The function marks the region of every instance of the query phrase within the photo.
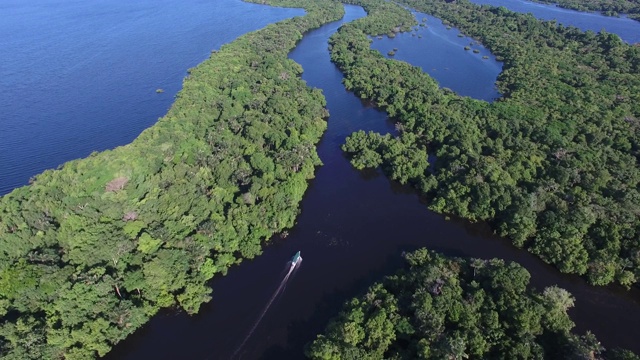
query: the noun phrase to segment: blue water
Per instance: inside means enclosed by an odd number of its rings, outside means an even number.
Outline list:
[[[539,19],[548,20],[556,20],[560,23],[566,26],[573,26],[582,29],[583,31],[590,30],[598,32],[604,29],[606,32],[617,34],[620,38],[629,43],[635,43],[640,42],[640,22],[624,17],[617,18],[605,16],[599,13],[585,12],[581,12],[562,8],[552,5],[540,4],[522,0],[469,0],[472,2],[480,5],[485,4],[495,6],[503,6],[511,11],[523,13],[530,13]]]
[[[284,9],[244,3],[239,0],[138,0],[134,1],[74,0],[3,0],[0,4],[0,160],[0,195],[26,184],[31,176],[70,160],[86,156],[91,153],[129,143],[142,131],[166,113],[181,85],[187,69],[205,60],[211,51],[243,34],[283,19],[304,14],[301,9]],[[158,88],[164,89],[164,93],[156,94]]]
[[[490,51],[477,43],[469,37],[458,37],[460,31],[454,28],[448,29],[438,18],[419,12],[413,12],[419,22],[426,18],[425,26],[417,26],[410,32],[396,34],[395,39],[385,36],[381,39],[373,38],[372,48],[381,52],[385,57],[403,61],[419,67],[437,81],[441,87],[448,88],[463,96],[467,96],[486,101],[491,101],[501,96],[495,86],[496,78],[502,70],[502,63],[497,61]],[[394,56],[389,56],[388,52],[394,48],[398,49]],[[465,51],[464,46],[469,46],[471,50]],[[480,53],[473,53],[476,48]]]

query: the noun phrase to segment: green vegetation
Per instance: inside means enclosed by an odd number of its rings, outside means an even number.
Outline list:
[[[596,359],[640,359],[630,351],[618,350],[606,353],[593,334],[578,335],[570,331],[574,325],[566,311],[574,305],[574,298],[566,290],[553,286],[540,292],[528,289],[530,275],[525,269],[514,263],[505,264],[502,260],[452,259],[422,249],[405,255],[409,267],[371,286],[365,295],[348,301],[339,316],[331,321],[323,335],[319,335],[306,351],[308,358],[325,360],[396,359]]]
[[[418,24],[415,17],[402,8],[395,4],[388,2],[374,1],[376,2],[367,3],[360,0],[346,0],[342,3],[363,6],[368,13],[366,18],[359,19],[349,24],[356,23],[358,27],[367,34],[373,34],[377,35],[411,31],[412,27]]]
[[[627,14],[629,18],[640,21],[640,1],[636,0],[618,0],[614,1],[608,0],[532,0],[532,1],[549,4],[553,4],[565,8],[582,11],[596,11],[601,12],[605,15],[610,16],[619,16],[619,14]]]
[[[458,96],[438,88],[437,83],[417,68],[404,63],[386,59],[377,52],[370,49],[367,35],[375,35],[407,21],[397,12],[392,22],[379,10],[382,6],[378,0],[361,0],[370,16],[342,27],[331,39],[332,59],[344,73],[346,88],[376,103],[396,119],[402,136],[395,138],[357,134],[348,139],[345,148],[356,167],[372,167],[380,164],[393,179],[412,184],[430,198],[429,207],[437,212],[455,214],[474,221],[488,221],[500,235],[511,237],[515,245],[529,250],[564,272],[585,275],[592,284],[603,285],[616,281],[626,286],[637,283],[640,273],[640,98],[640,48],[627,45],[614,34],[586,32],[539,21],[530,15],[517,14],[502,8],[475,5],[463,0],[452,3],[435,0],[405,0],[406,5],[442,18],[489,47],[505,63],[497,85],[505,98],[492,104]],[[413,159],[425,148],[437,159],[429,166]]]
[[[211,298],[208,280],[235,264],[258,255],[265,240],[293,226],[303,194],[320,161],[314,148],[325,128],[326,106],[321,91],[309,89],[299,77],[303,69],[286,56],[304,32],[342,16],[342,6],[331,0],[255,0],[274,5],[304,7],[308,15],[275,24],[245,36],[213,53],[207,61],[192,70],[169,113],[127,146],[89,156],[36,176],[31,185],[16,190],[0,199],[0,352],[7,359],[85,359],[101,356],[163,308],[177,306],[192,314]],[[368,35],[394,35],[417,24],[414,17],[395,3],[379,0],[345,0],[365,7],[370,16],[343,27],[331,42],[332,58],[345,73],[345,87],[378,104],[399,121],[400,136],[358,132],[349,137],[343,147],[357,168],[380,167],[395,180],[414,185],[429,197],[432,210],[490,222],[496,230],[565,272],[585,274],[593,284],[635,284],[640,276],[640,170],[640,48],[626,45],[616,35],[585,33],[496,8],[474,6],[463,0],[452,4],[430,0],[405,0],[406,4],[441,17],[482,42],[506,62],[498,84],[505,98],[493,104],[458,97],[409,64],[387,60],[369,47]],[[519,266],[498,261],[448,260],[421,250],[407,257],[412,268],[373,287],[364,300],[353,300],[344,314],[308,351],[313,358],[441,357],[470,355],[478,357],[540,357],[554,350],[567,355],[598,355],[602,350],[592,335],[570,334],[572,323],[565,313],[574,300],[563,289],[549,288],[541,294],[526,290],[529,275]],[[438,159],[429,165],[427,151]]]
[[[161,308],[178,305],[189,313],[196,313],[203,302],[209,301],[211,289],[206,282],[217,274],[225,274],[228,267],[259,255],[263,241],[293,225],[301,198],[320,161],[314,148],[326,127],[325,99],[319,90],[310,90],[300,78],[301,67],[286,57],[305,31],[342,17],[344,7],[333,1],[272,1],[278,5],[305,7],[307,15],[266,27],[226,45],[191,72],[169,113],[129,145],[65,164],[59,169],[38,174],[31,185],[17,189],[0,199],[0,352],[5,359],[86,359],[104,355],[115,344],[137,329]]]

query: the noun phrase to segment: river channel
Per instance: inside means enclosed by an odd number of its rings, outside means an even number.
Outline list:
[[[593,331],[606,347],[622,346],[640,352],[637,336],[637,326],[640,322],[640,294],[636,291],[628,292],[616,287],[591,287],[580,277],[563,275],[531,254],[513,247],[509,241],[493,235],[487,226],[445,217],[429,211],[414,191],[389,180],[377,171],[361,172],[353,169],[339,149],[346,136],[360,129],[393,133],[394,126],[384,113],[373,108],[344,89],[340,72],[330,61],[326,42],[341,24],[366,15],[361,8],[347,5],[345,18],[307,33],[290,56],[304,68],[303,77],[309,85],[323,90],[331,116],[328,120],[328,129],[317,149],[325,166],[319,168],[303,200],[297,224],[286,239],[273,238],[260,257],[231,269],[227,276],[213,279],[212,303],[203,305],[198,316],[189,316],[183,313],[166,312],[155,317],[144,327],[118,346],[107,356],[111,359],[228,359],[236,352],[239,359],[295,359],[303,357],[303,346],[324,328],[328,319],[335,315],[344,301],[359,294],[375,280],[403,266],[401,253],[425,246],[449,255],[488,258],[496,257],[522,264],[531,273],[533,286],[539,289],[555,284],[570,291],[576,298],[576,307],[570,311],[578,332]],[[289,258],[301,250],[304,261],[243,347],[238,349],[283,277]],[[494,67],[476,60],[478,72]],[[425,56],[438,56],[426,47]],[[468,55],[454,43],[461,56]],[[451,82],[448,87],[457,92],[455,84]],[[406,51],[400,45],[399,53]]]

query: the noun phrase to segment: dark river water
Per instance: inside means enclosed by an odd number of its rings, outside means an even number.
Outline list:
[[[401,252],[426,247],[451,255],[503,259],[520,263],[532,274],[532,284],[539,289],[556,284],[575,294],[577,306],[570,312],[580,333],[590,328],[606,347],[622,346],[640,352],[637,327],[640,322],[640,294],[615,287],[593,288],[578,277],[565,276],[528,253],[512,247],[509,241],[492,235],[486,226],[455,219],[449,220],[428,210],[413,190],[390,181],[377,171],[360,172],[353,169],[338,149],[348,134],[361,129],[392,133],[394,127],[384,114],[343,89],[341,74],[328,58],[327,39],[341,24],[365,15],[360,7],[348,6],[345,18],[307,34],[290,56],[304,67],[303,77],[309,85],[323,89],[331,116],[318,150],[324,166],[320,167],[304,198],[298,222],[286,239],[273,239],[260,257],[231,269],[227,276],[213,279],[213,300],[195,316],[167,311],[155,318],[108,354],[109,359],[229,359],[235,352],[240,359],[301,359],[303,346],[321,331],[345,300],[360,293],[375,280],[402,267]],[[237,0],[143,0],[128,2],[62,0],[4,1],[0,3],[0,89],[4,90],[0,102],[0,195],[26,183],[29,177],[68,160],[127,143],[166,112],[181,85],[186,69],[202,61],[210,51],[242,34],[287,17],[303,14],[302,10],[280,9],[242,3]],[[493,85],[501,66],[486,49],[475,46],[481,53],[462,50],[472,39],[457,36],[459,30],[445,28],[438,20],[418,13],[418,20],[427,17],[427,26],[391,39],[374,40],[373,46],[384,54],[393,48],[399,48],[395,58],[420,66],[442,84],[462,95],[490,101],[499,95]],[[299,250],[305,260],[243,346],[239,349],[282,279],[288,259]],[[157,87],[166,91],[156,95]]]
[[[329,59],[327,40],[342,23],[365,15],[360,7],[347,6],[345,19],[308,33],[289,56],[305,69],[303,76],[310,86],[323,89],[331,115],[328,121],[328,129],[317,149],[325,165],[320,167],[305,196],[298,222],[286,239],[274,239],[261,256],[230,270],[227,276],[213,279],[213,301],[203,306],[198,316],[167,312],[153,318],[150,323],[116,348],[107,358],[114,359],[229,359],[235,354],[237,359],[295,359],[303,357],[303,346],[319,333],[345,300],[360,293],[374,281],[402,266],[401,252],[426,247],[451,255],[490,258],[496,257],[520,263],[532,274],[532,285],[539,289],[555,284],[568,290],[576,297],[576,307],[570,311],[579,332],[591,329],[606,347],[622,346],[639,351],[637,326],[640,322],[640,296],[637,291],[630,293],[616,287],[598,288],[589,286],[580,277],[563,275],[527,252],[514,248],[507,240],[494,236],[486,226],[455,219],[449,220],[428,210],[414,191],[389,180],[378,172],[359,172],[352,168],[339,149],[346,136],[359,129],[392,132],[394,127],[383,112],[378,111],[346,91],[341,83],[342,75]],[[299,250],[305,260],[243,346],[239,349],[285,274],[287,262]],[[491,85],[495,79],[497,63],[474,60],[470,62],[480,77],[490,80],[478,85],[490,89],[477,96],[492,98]],[[458,30],[433,27],[434,36],[444,38],[457,35]],[[464,95],[469,78],[451,82],[447,86]],[[469,57],[456,41],[451,46],[462,56]],[[410,51],[392,41],[387,44],[399,48],[399,54]],[[449,58],[450,65],[455,67],[457,59]],[[424,56],[437,56],[437,51]]]
[[[255,30],[282,19],[304,14],[301,9],[284,9],[245,3],[239,0],[147,0],[125,1],[99,0],[1,0],[0,5],[0,157],[0,195],[26,184],[31,176],[73,159],[87,156],[92,152],[127,144],[164,115],[181,87],[187,69],[205,60],[211,51],[247,32]],[[164,89],[164,93],[156,94],[158,88]]]

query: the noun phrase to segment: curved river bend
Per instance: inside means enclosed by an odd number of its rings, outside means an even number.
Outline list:
[[[301,359],[303,346],[325,327],[328,318],[336,314],[342,302],[362,291],[374,281],[402,266],[401,252],[426,247],[451,255],[485,258],[497,257],[522,264],[532,275],[532,285],[538,288],[556,284],[570,291],[577,298],[576,307],[570,311],[580,333],[591,329],[606,347],[621,346],[640,351],[637,341],[637,326],[640,322],[640,296],[637,291],[626,292],[618,288],[594,288],[576,276],[565,276],[527,252],[515,248],[506,240],[493,236],[486,226],[456,220],[448,221],[442,216],[428,211],[414,191],[390,181],[378,172],[359,172],[352,168],[339,149],[347,135],[361,129],[392,133],[393,127],[384,114],[362,102],[342,86],[342,75],[329,59],[327,40],[341,24],[366,15],[360,7],[347,6],[344,20],[329,24],[307,34],[290,56],[304,67],[303,78],[312,86],[323,89],[331,115],[328,121],[328,129],[318,149],[323,163],[305,196],[298,222],[285,240],[275,239],[257,259],[231,269],[227,276],[213,280],[213,301],[202,307],[200,314],[191,317],[181,313],[168,313],[154,317],[149,324],[113,350],[108,359],[226,359],[232,356],[253,325],[282,278],[287,262],[296,251],[301,251],[305,260],[237,356],[242,359]]]

